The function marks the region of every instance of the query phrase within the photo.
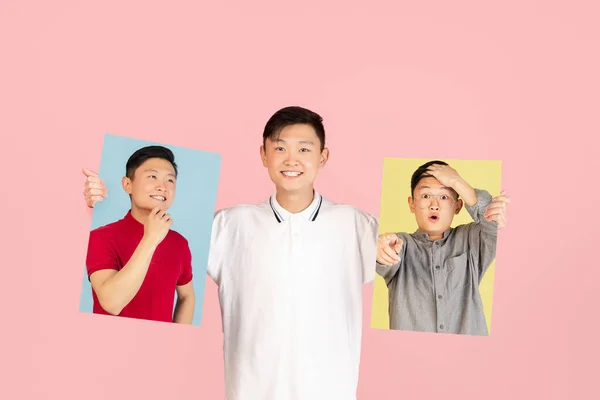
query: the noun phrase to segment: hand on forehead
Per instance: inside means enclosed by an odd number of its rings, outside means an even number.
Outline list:
[[[436,193],[445,194],[455,194],[455,191],[451,188],[445,186],[439,182],[436,178],[432,176],[427,173],[424,173],[418,183],[415,189],[416,192],[424,192],[438,194]]]

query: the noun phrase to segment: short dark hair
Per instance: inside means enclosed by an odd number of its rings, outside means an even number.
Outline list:
[[[175,158],[173,152],[166,147],[155,145],[140,148],[131,155],[126,164],[126,175],[129,179],[133,180],[136,171],[146,160],[153,158],[158,158],[163,159],[171,163],[175,171],[175,176],[177,176],[177,166],[175,162]]]
[[[436,164],[441,165],[450,165],[443,161],[438,160],[434,160],[426,163],[417,168],[417,169],[413,174],[411,180],[411,197],[414,197],[414,191],[421,179],[428,177],[433,177],[431,174],[427,173],[427,169],[432,165]],[[458,193],[456,193],[457,197],[458,200]]]
[[[307,124],[313,127],[320,141],[321,152],[325,147],[325,131],[322,117],[318,114],[308,109],[297,106],[290,106],[281,109],[271,116],[271,117],[266,124],[263,133],[263,146],[266,146],[266,139],[277,140],[282,129],[287,126],[297,124]]]

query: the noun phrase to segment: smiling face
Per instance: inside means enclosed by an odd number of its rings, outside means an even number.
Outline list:
[[[286,192],[290,194],[297,194],[312,191],[318,170],[324,166],[328,157],[328,152],[326,148],[321,151],[321,143],[313,127],[308,124],[292,124],[284,127],[279,133],[278,137],[266,139],[264,147],[261,147],[261,157],[264,165],[268,170],[271,179],[274,183],[278,192]]]
[[[451,188],[445,187],[436,179],[432,177],[424,177],[419,181],[414,190],[413,197],[408,197],[409,206],[411,210],[415,215],[419,230],[428,234],[431,240],[437,240],[442,238],[445,231],[449,229],[452,223],[454,215],[458,214],[462,206],[462,200],[457,200],[457,193]]]
[[[172,204],[175,196],[176,188],[176,173],[174,167],[169,161],[159,158],[150,158],[143,163],[135,170],[133,178],[124,177],[122,181],[123,187],[127,193],[131,195],[132,205],[132,214],[141,211],[147,213],[157,206],[166,211]]]

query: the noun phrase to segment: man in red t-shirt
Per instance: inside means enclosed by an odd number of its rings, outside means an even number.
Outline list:
[[[131,199],[131,208],[122,219],[94,230],[90,234],[86,264],[94,301],[93,312],[97,314],[105,314],[140,319],[188,324],[192,323],[195,304],[195,297],[192,280],[191,254],[187,240],[179,233],[170,229],[173,221],[167,211],[173,202],[176,190],[177,168],[172,151],[162,146],[149,146],[138,150],[130,157],[126,165],[126,176],[122,178],[122,186]],[[175,304],[175,293],[177,293],[177,303]]]

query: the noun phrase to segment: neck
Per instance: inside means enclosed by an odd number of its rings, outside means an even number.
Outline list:
[[[422,230],[419,229],[420,232],[427,233],[428,237],[428,238],[430,241],[434,241],[443,239],[443,233],[437,233],[429,232]]]
[[[131,214],[133,218],[142,224],[145,224],[148,219],[149,211],[143,210],[138,208],[134,205],[132,203],[131,210]]]
[[[310,190],[299,192],[290,192],[279,190],[277,190],[276,197],[277,202],[286,210],[291,213],[294,214],[301,212],[307,208],[308,208],[314,199],[314,192],[312,187]]]

